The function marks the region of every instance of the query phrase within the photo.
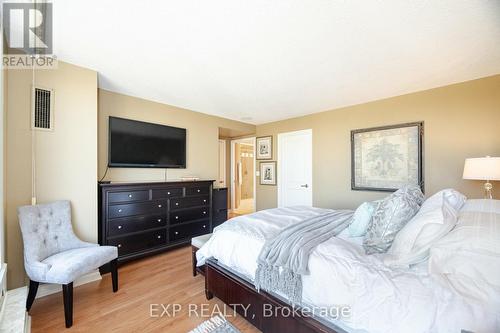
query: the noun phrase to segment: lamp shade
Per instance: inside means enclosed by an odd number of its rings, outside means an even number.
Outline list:
[[[500,157],[485,157],[483,158],[469,158],[465,160],[465,164],[463,174],[463,179],[480,180],[500,180]]]

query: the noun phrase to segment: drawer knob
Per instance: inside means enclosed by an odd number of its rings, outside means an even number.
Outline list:
[[[203,201],[205,204],[207,200],[205,199]]]
[[[200,191],[200,189],[197,189],[198,194]]]
[[[160,239],[161,239],[161,235],[158,235],[157,238]]]
[[[131,198],[134,196],[131,194],[129,194],[128,197]]]
[[[175,216],[175,218],[177,221],[179,217],[177,216]]]
[[[178,235],[180,233],[176,232],[175,231],[175,235]]]
[[[118,209],[118,212],[121,213],[122,211],[122,209]]]
[[[160,204],[159,203],[158,208],[161,208],[163,206]]]
[[[203,225],[203,228],[206,228],[206,225]]]
[[[120,248],[123,246],[120,244],[118,244],[117,247]]]
[[[170,193],[172,192],[167,192],[168,195],[172,194]]]
[[[206,211],[203,211],[203,214],[206,214]]]
[[[119,224],[118,229],[122,229],[122,226],[120,225]]]
[[[174,204],[177,206],[180,204],[177,202]]]
[[[161,219],[157,219],[157,222],[161,222]]]

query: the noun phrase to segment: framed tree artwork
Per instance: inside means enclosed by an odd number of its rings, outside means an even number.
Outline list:
[[[273,147],[272,144],[272,136],[266,136],[264,137],[257,137],[256,140],[256,159],[259,160],[271,160],[273,155],[272,152]]]
[[[351,190],[382,191],[394,191],[407,184],[418,185],[424,190],[423,171],[423,122],[417,122],[381,127],[355,130],[351,131]]]
[[[276,179],[276,161],[272,161],[270,162],[261,162],[260,165],[260,184],[263,185],[275,185],[277,184]]]

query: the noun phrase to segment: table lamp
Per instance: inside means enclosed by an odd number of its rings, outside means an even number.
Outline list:
[[[487,182],[484,184],[485,196],[486,199],[492,199],[492,191],[493,185],[489,182],[492,180],[500,180],[500,157],[492,157],[488,156],[481,158],[467,158],[465,162],[463,174],[463,179],[476,180],[484,180]]]

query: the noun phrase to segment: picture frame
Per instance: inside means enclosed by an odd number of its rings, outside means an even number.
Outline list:
[[[355,130],[351,131],[351,190],[393,192],[407,184],[418,185],[424,192],[423,155],[423,147],[424,125],[423,121]]]
[[[259,160],[272,160],[273,156],[273,137],[271,136],[264,136],[262,137],[257,137],[256,140],[256,159]]]
[[[277,183],[277,167],[276,161],[271,161],[267,162],[261,162],[260,165],[260,185],[276,185]]]

